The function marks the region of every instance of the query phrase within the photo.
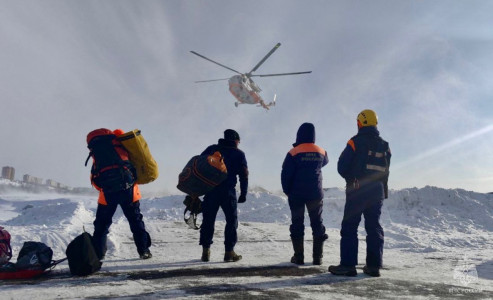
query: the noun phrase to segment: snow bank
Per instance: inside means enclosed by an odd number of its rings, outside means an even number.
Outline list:
[[[432,252],[445,247],[492,247],[490,235],[493,230],[493,195],[471,192],[458,189],[445,189],[433,187],[415,188],[391,191],[389,199],[385,200],[382,212],[382,224],[386,232],[386,248],[404,248],[411,251]],[[0,224],[21,235],[18,241],[31,240],[33,235],[30,231],[43,242],[48,242],[52,239],[63,241],[61,249],[85,227],[88,232],[92,232],[97,198],[88,196],[75,196],[39,194],[13,194],[0,196]],[[249,192],[246,203],[238,205],[240,223],[258,222],[263,223],[274,223],[288,226],[290,222],[290,212],[286,197],[259,190]],[[141,200],[141,210],[147,223],[162,221],[183,222],[183,195],[168,196]],[[325,191],[323,219],[327,228],[336,233],[331,233],[331,238],[338,238],[338,232],[342,219],[345,201],[344,189],[332,188]],[[119,208],[114,218],[114,224],[127,224]],[[224,222],[224,216],[221,210],[216,220]],[[363,220],[360,225],[360,235],[365,236]],[[14,247],[21,247],[20,242],[13,242]],[[309,221],[307,216],[304,224],[309,228]]]
[[[472,192],[458,189],[444,189],[428,186],[421,189],[413,188],[393,192],[390,197],[386,202],[386,206],[392,222],[400,223],[425,229],[436,230],[456,229],[460,231],[468,232],[472,229],[476,229],[480,228],[489,231],[493,231],[493,199],[492,195]]]

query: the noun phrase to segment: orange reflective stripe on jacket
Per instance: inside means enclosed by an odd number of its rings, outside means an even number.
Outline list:
[[[136,202],[140,200],[142,198],[139,187],[136,183],[133,188],[133,198],[132,202]],[[107,204],[104,194],[101,189],[98,188],[94,185],[99,191],[98,202],[98,204],[104,205],[108,205]]]
[[[319,153],[324,156],[325,156],[326,152],[323,148],[313,143],[304,143],[292,148],[289,152],[290,156],[294,156],[301,153],[314,152]]]
[[[356,148],[353,140],[351,139],[346,143],[354,150],[352,151],[356,151]]]

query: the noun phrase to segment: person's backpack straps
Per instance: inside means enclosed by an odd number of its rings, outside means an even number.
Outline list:
[[[85,162],[85,165],[83,166],[87,166],[89,160],[92,156],[92,152],[89,152],[88,156]]]

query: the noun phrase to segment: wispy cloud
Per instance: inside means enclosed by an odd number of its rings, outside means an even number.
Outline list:
[[[457,159],[442,155],[442,150],[474,142],[491,132],[491,82],[493,66],[493,45],[488,39],[493,22],[488,13],[493,5],[479,0],[474,6],[462,2],[376,1],[365,3],[358,1],[312,1],[306,2],[279,0],[242,2],[222,0],[209,2],[193,1],[92,1],[84,1],[44,1],[29,4],[14,1],[3,4],[0,14],[0,39],[2,43],[0,69],[2,116],[0,126],[14,129],[1,131],[0,137],[3,141],[0,163],[17,166],[18,172],[51,178],[73,186],[88,185],[88,170],[82,167],[86,155],[85,134],[96,127],[142,129],[163,171],[159,180],[144,188],[174,190],[177,175],[189,157],[218,140],[225,128],[236,128],[243,138],[241,145],[251,165],[252,183],[275,189],[279,187],[280,166],[300,124],[308,120],[317,126],[317,142],[328,150],[331,162],[324,171],[325,185],[343,185],[335,167],[337,158],[347,141],[356,132],[355,117],[364,108],[374,108],[379,115],[381,134],[390,142],[394,155],[395,174],[422,160],[429,162],[429,169],[438,170],[443,166],[428,158],[439,156],[444,160]],[[264,97],[270,99],[277,93],[278,105],[268,112],[252,106],[235,107],[226,82],[197,85],[192,82],[200,79],[228,77],[230,72],[191,55],[189,51],[194,50],[240,71],[249,71],[277,41],[282,43],[281,48],[259,69],[258,73],[285,72],[312,70],[312,75],[258,78]],[[409,177],[396,176],[394,183],[403,186],[419,184],[420,170],[413,170]],[[482,165],[481,157],[460,157],[471,165]],[[466,169],[471,177],[488,178],[488,174]],[[443,185],[453,181],[448,174],[436,182]],[[481,140],[483,151],[493,146],[489,140]]]

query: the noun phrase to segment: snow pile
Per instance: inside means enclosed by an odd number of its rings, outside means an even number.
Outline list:
[[[391,192],[391,197],[386,201],[382,215],[382,222],[386,232],[386,236],[391,238],[386,240],[386,247],[407,248],[412,251],[425,252],[433,252],[439,250],[443,250],[447,247],[471,247],[479,249],[492,247],[491,234],[493,230],[493,195],[471,192],[459,189],[444,189],[428,186],[421,189],[414,188]]]
[[[478,228],[491,231],[493,230],[493,195],[477,193],[458,189],[449,190],[428,186],[421,189],[414,188],[397,191],[392,193],[391,197],[386,202],[386,206],[389,212],[392,222],[400,223],[429,230],[446,230],[453,229],[468,233]]]
[[[62,263],[51,273],[52,279],[35,285],[0,283],[8,298],[37,298],[50,299],[63,295],[69,298],[92,297],[141,297],[174,298],[177,294],[184,297],[222,292],[237,296],[239,289],[250,296],[262,293],[279,297],[326,298],[326,293],[318,294],[317,289],[328,291],[343,298],[356,291],[351,281],[328,275],[327,265],[339,262],[339,232],[345,204],[344,189],[332,188],[325,191],[323,216],[329,238],[324,248],[324,265],[319,267],[309,264],[300,268],[288,264],[292,251],[289,235],[290,213],[286,197],[257,188],[248,193],[247,202],[239,205],[238,251],[245,257],[234,265],[222,263],[224,232],[224,217],[222,211],[218,212],[215,236],[210,263],[200,262],[199,232],[189,228],[183,221],[184,195],[178,195],[142,199],[140,203],[146,226],[152,238],[152,260],[145,261],[138,260],[128,223],[119,208],[115,214],[108,238],[108,251],[102,270],[88,280],[68,276],[68,264]],[[461,282],[455,277],[455,266],[466,260],[465,253],[474,259],[471,263],[477,270],[478,276],[470,287],[476,288],[480,299],[491,291],[489,283],[493,278],[492,258],[493,240],[493,195],[470,192],[458,189],[449,190],[432,187],[392,190],[382,209],[382,224],[385,230],[384,279],[375,281],[362,275],[356,278],[366,291],[359,296],[366,298],[368,289],[379,289],[394,296],[403,293],[424,298],[431,295],[451,296]],[[68,243],[85,229],[92,234],[97,201],[96,196],[17,193],[0,193],[0,222],[12,235],[12,245],[15,259],[24,241],[41,241],[53,249],[55,259],[63,258]],[[360,263],[364,263],[365,243],[364,219],[360,226]],[[311,232],[307,216],[305,250],[311,252]],[[280,272],[278,276],[258,276],[268,271]],[[226,284],[220,274],[227,274],[229,280]],[[415,290],[413,286],[426,286]]]
[[[413,188],[390,192],[390,198],[385,200],[381,219],[386,235],[386,248],[403,248],[413,251],[431,252],[446,247],[493,247],[490,236],[493,231],[493,195],[477,193],[456,189],[449,190],[433,187],[426,187],[421,189]],[[43,194],[14,194],[0,196],[0,221],[3,226],[14,227],[14,231],[26,232],[20,241],[29,239],[29,231],[40,231],[39,238],[44,242],[49,241],[50,232],[66,242],[81,232],[83,227],[91,233],[97,203],[95,197],[85,196],[63,196]],[[257,189],[249,192],[246,203],[238,205],[240,223],[271,223],[288,226],[290,222],[290,212],[286,197]],[[183,194],[157,198],[141,199],[141,209],[147,224],[155,221],[162,222],[183,222]],[[344,210],[345,194],[343,189],[332,188],[325,191],[323,220],[327,228],[333,231],[330,238],[337,238]],[[122,224],[122,230],[126,232],[126,220],[119,208],[114,218],[114,224]],[[364,218],[360,225],[360,236],[365,237]],[[220,209],[217,217],[217,221],[224,221],[224,215]],[[305,224],[309,229],[309,220],[306,215]],[[14,247],[21,247],[20,242],[14,242]],[[66,243],[59,248],[64,249]],[[60,237],[65,234],[65,238]]]

